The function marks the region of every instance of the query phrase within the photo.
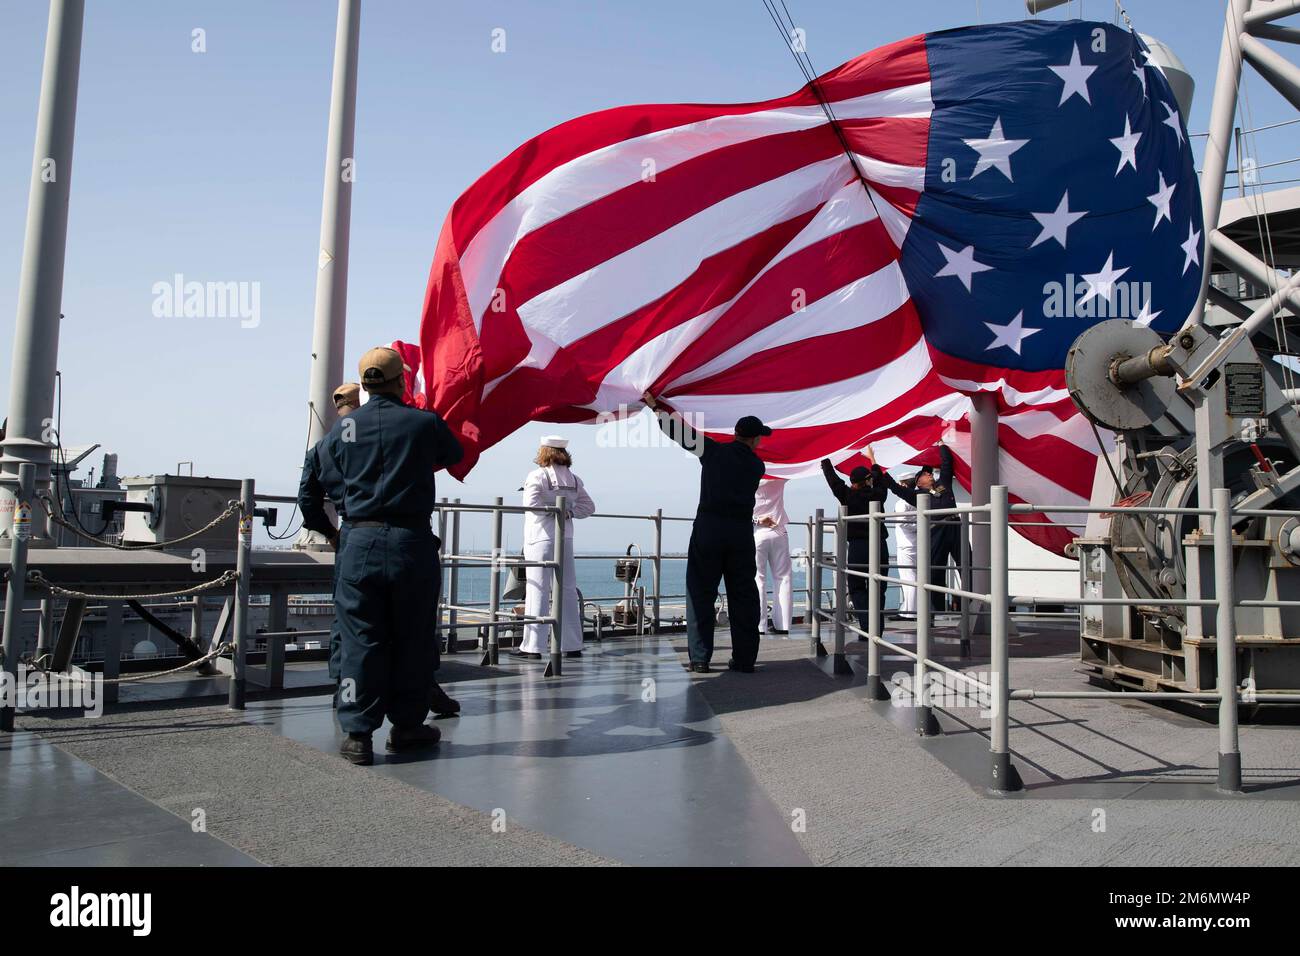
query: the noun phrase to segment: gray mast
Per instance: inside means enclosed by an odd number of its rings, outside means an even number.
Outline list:
[[[351,200],[354,169],[354,141],[360,7],[360,0],[339,0],[318,260],[310,383],[309,390],[310,416],[309,445],[319,440],[332,425],[335,417],[331,394],[343,380]]]
[[[12,357],[8,431],[0,461],[0,540],[9,538],[21,463],[34,464],[36,494],[50,490],[52,422],[79,70],[85,0],[52,0],[48,24]],[[36,540],[47,536],[43,509],[33,507],[32,533]]]
[[[360,10],[360,0],[339,0],[322,208],[309,391],[309,447],[321,439],[336,419],[331,393],[344,381],[344,362],[351,199],[355,169],[354,146]],[[315,533],[304,532],[298,543],[324,544]]]

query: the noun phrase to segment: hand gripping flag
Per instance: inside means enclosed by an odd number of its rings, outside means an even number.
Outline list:
[[[970,395],[992,391],[1000,412],[1000,476],[1014,498],[1048,505],[1087,503],[1098,451],[1093,432],[1068,399],[1062,370],[1065,353],[1080,331],[1111,317],[1129,318],[1167,333],[1181,325],[1198,296],[1202,222],[1192,156],[1173,92],[1137,35],[1101,23],[1029,21],[924,34],[864,54],[781,99],[737,105],[657,105],[616,108],[573,119],[528,141],[487,172],[456,201],[441,231],[424,304],[420,344],[427,401],[448,419],[467,447],[462,477],[480,452],[529,421],[585,421],[637,411],[644,389],[724,438],[741,415],[756,414],[776,430],[760,449],[773,477],[809,475],[824,456],[849,470],[869,444],[882,465],[932,461],[939,439],[956,451],[958,479],[968,485]],[[1047,516],[1027,534],[1058,550],[1074,536],[1069,516]]]

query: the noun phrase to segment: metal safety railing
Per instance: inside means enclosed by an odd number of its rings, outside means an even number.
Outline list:
[[[916,580],[911,582],[888,577],[879,561],[879,542],[887,518],[874,502],[868,515],[849,516],[843,507],[834,522],[836,533],[835,561],[825,561],[820,533],[815,544],[816,566],[834,571],[838,598],[835,613],[813,615],[813,643],[819,643],[822,622],[829,621],[834,627],[834,669],[841,674],[850,672],[845,653],[845,635],[853,632],[869,642],[867,691],[874,700],[888,700],[881,671],[881,648],[913,661],[912,694],[917,734],[925,737],[941,733],[931,705],[929,672],[938,672],[970,686],[986,697],[991,720],[989,786],[998,792],[1018,789],[1021,783],[1011,761],[1009,704],[1012,700],[1055,699],[1150,699],[1218,702],[1219,735],[1218,786],[1225,791],[1241,791],[1242,783],[1237,711],[1240,703],[1300,703],[1300,694],[1260,693],[1240,687],[1237,679],[1235,606],[1288,607],[1300,602],[1277,600],[1235,601],[1232,525],[1237,518],[1263,516],[1300,516],[1300,512],[1233,510],[1228,490],[1215,489],[1212,509],[1139,507],[1041,506],[1009,503],[1007,487],[994,486],[989,504],[931,509],[925,496],[919,496],[915,516],[917,531]],[[1012,687],[1008,638],[1012,602],[1031,600],[1009,594],[1008,531],[1016,516],[1046,512],[1205,516],[1211,518],[1214,555],[1214,597],[1196,596],[1153,602],[1151,598],[1051,597],[1050,603],[1080,607],[1084,605],[1145,606],[1156,604],[1214,608],[1218,689],[1214,691],[1047,691]],[[954,668],[934,658],[931,647],[931,609],[924,597],[931,593],[950,595],[987,606],[990,642],[988,680]],[[989,536],[989,591],[935,584],[930,579],[930,548],[933,519],[955,516],[983,526]],[[916,589],[918,595],[915,651],[886,640],[877,587],[868,587],[867,628],[853,623],[844,600],[852,577],[872,582],[887,581]],[[865,568],[849,564],[845,545],[852,522],[868,522],[869,552]],[[969,637],[963,620],[963,642]],[[819,512],[817,528],[825,528]]]
[[[498,663],[500,642],[490,639],[502,629],[516,630],[525,624],[553,624],[550,617],[530,618],[502,611],[499,586],[493,595],[494,578],[515,568],[544,567],[555,573],[554,562],[531,562],[505,551],[501,516],[541,510],[507,504],[499,497],[491,504],[472,504],[444,497],[437,504],[435,514],[444,549],[442,561],[443,577],[439,610],[441,626],[447,635],[446,650],[453,654],[459,651],[459,631],[491,631],[483,645],[483,663]],[[582,613],[585,625],[588,607],[599,608],[592,620],[593,628],[609,606],[624,608],[624,631],[660,633],[665,626],[664,601],[688,598],[686,594],[664,592],[664,562],[688,560],[684,553],[667,553],[664,549],[664,526],[666,522],[692,523],[694,517],[667,515],[659,508],[652,514],[594,512],[586,521],[596,519],[648,523],[653,545],[636,558],[650,565],[650,588],[647,594],[643,585],[627,588],[622,595],[582,595]],[[486,515],[492,518],[491,549],[487,554],[462,552],[462,515]],[[463,599],[461,572],[468,569],[490,571],[488,600],[478,601]],[[810,561],[803,585],[794,592],[803,595],[805,612],[809,615],[817,579]],[[814,522],[810,519],[804,522],[790,522],[789,527],[806,533],[811,550]],[[600,554],[573,555],[574,561],[613,561],[623,556]],[[552,594],[558,585],[552,581]]]

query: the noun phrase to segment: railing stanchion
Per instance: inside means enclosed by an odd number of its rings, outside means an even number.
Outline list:
[[[1214,524],[1213,533],[1214,571],[1215,575],[1217,680],[1220,697],[1219,720],[1218,789],[1237,793],[1242,790],[1241,757],[1239,748],[1236,649],[1234,558],[1233,550],[1231,497],[1228,489],[1218,488],[1213,491]]]
[[[555,504],[555,546],[553,552],[555,564],[553,571],[551,594],[551,612],[552,622],[550,646],[550,660],[544,673],[544,677],[557,677],[562,675],[562,638],[565,578],[564,569],[566,547],[565,534],[567,500],[565,496],[557,496]]]
[[[974,591],[972,570],[971,525],[972,519],[978,521],[980,515],[973,513],[968,513],[960,515],[960,542],[959,546],[960,564],[959,573],[961,590]],[[960,656],[965,659],[971,657],[971,620],[972,608],[970,599],[964,595],[959,598],[960,615],[959,620]]]
[[[443,609],[450,601],[448,590],[448,584],[450,570],[444,560],[441,564],[440,578],[438,586],[439,601],[435,610],[437,630],[441,631],[443,626]],[[439,542],[440,554],[446,554],[448,541],[447,522],[447,508],[448,498],[444,497],[438,500],[437,517],[438,526],[437,535]],[[451,554],[456,554],[452,549]]]
[[[1008,526],[1009,520],[1009,500],[1006,486],[996,485],[990,489],[989,535],[990,549],[990,599],[989,603],[991,711],[991,760],[990,785],[992,790],[1004,792],[1019,790],[1022,786],[1019,775],[1010,759],[1009,740],[1009,705],[1010,701],[1008,632],[1009,620]]]
[[[654,550],[653,567],[654,577],[652,598],[653,602],[654,615],[651,624],[651,634],[660,634],[661,607],[662,595],[662,545],[663,511],[660,507],[656,512],[654,518]]]
[[[804,604],[805,612],[805,621],[810,623],[812,612],[812,587],[813,577],[811,564],[813,548],[814,526],[811,517],[806,523],[807,538],[806,559],[809,563],[805,578],[805,600]]]
[[[461,512],[453,509],[450,518],[451,551],[453,558],[449,572],[450,579],[449,590],[449,603],[451,607],[448,619],[446,653],[452,655],[458,653],[458,613],[455,608],[459,605],[460,537]],[[453,504],[457,506],[461,505],[461,498],[455,498]]]
[[[238,529],[236,559],[236,589],[233,613],[232,638],[233,642],[232,669],[228,697],[228,706],[232,709],[245,710],[246,684],[246,661],[248,616],[251,576],[251,557],[255,502],[254,497],[254,480],[242,479],[240,492],[241,504],[237,525]]]
[[[914,664],[914,685],[913,689],[916,712],[915,728],[918,735],[933,736],[942,733],[931,710],[926,661],[930,658],[931,595],[925,586],[930,583],[931,567],[931,520],[928,514],[930,502],[928,493],[918,492],[916,506],[917,537],[916,552],[917,617],[916,622],[916,660]]]
[[[489,625],[487,629],[487,644],[481,664],[486,665],[497,665],[499,661],[499,640],[500,570],[503,557],[502,551],[503,529],[503,514],[500,510],[504,499],[498,496],[495,500],[496,509],[492,512],[492,552],[491,571],[489,583]]]
[[[816,509],[810,546],[811,559],[808,575],[810,583],[809,609],[810,639],[809,654],[819,657],[826,654],[821,638],[821,590],[824,537],[824,513],[822,509]]]
[[[868,536],[869,558],[868,569],[873,576],[868,582],[869,592],[868,665],[867,691],[869,700],[884,700],[890,698],[884,689],[880,673],[880,649],[878,641],[883,635],[883,609],[882,604],[883,582],[876,582],[874,575],[887,573],[887,568],[880,567],[879,556],[884,529],[880,501],[871,501],[869,507],[869,521]]]
[[[844,651],[849,610],[848,592],[849,588],[847,536],[848,527],[847,516],[847,507],[842,505],[839,509],[836,525],[836,606],[832,668],[834,674],[851,674],[852,671],[847,662]]]

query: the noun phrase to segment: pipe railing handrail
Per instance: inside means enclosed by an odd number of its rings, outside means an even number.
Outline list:
[[[1009,510],[1013,514],[1040,513],[1093,514],[1174,514],[1199,516],[1214,515],[1214,510],[1197,508],[1146,506],[1128,506],[1038,505],[1019,503],[1011,505]]]
[[[874,502],[868,514],[849,517],[842,511],[835,522],[837,553],[828,561],[820,550],[810,566],[818,576],[830,569],[839,583],[834,619],[838,658],[844,632],[857,634],[869,642],[868,687],[870,699],[884,698],[879,651],[883,648],[913,660],[912,699],[917,710],[916,729],[921,736],[942,732],[932,717],[927,671],[947,674],[992,694],[990,744],[991,788],[1003,791],[1021,787],[1011,759],[1008,706],[1011,701],[1041,698],[1198,700],[1219,702],[1219,789],[1240,791],[1241,779],[1237,726],[1239,702],[1259,703],[1261,695],[1251,691],[1248,698],[1236,680],[1235,607],[1270,608],[1300,607],[1300,600],[1234,599],[1233,524],[1246,517],[1292,517],[1288,512],[1268,509],[1233,509],[1229,491],[1216,488],[1213,509],[1145,506],[1103,506],[1010,504],[1006,486],[993,486],[988,506],[960,506],[949,509],[929,509],[927,497],[918,498],[915,513],[893,517],[914,519],[917,530],[915,566],[881,563],[875,545],[881,529],[892,520]],[[1216,654],[1220,688],[1215,691],[1041,691],[1010,688],[1008,626],[1015,606],[1040,604],[1076,609],[1053,613],[1080,618],[1082,607],[1215,608]],[[1214,600],[1197,595],[1182,598],[1012,595],[1009,590],[1008,529],[1016,515],[1041,513],[1211,516],[1215,549]],[[962,647],[965,654],[968,601],[989,605],[991,680],[984,681],[930,657],[930,623],[937,612],[923,596],[929,594],[951,595],[962,599]],[[931,533],[937,516],[959,515],[964,533],[986,511],[992,536],[989,566],[971,566],[963,546],[962,581],[974,569],[991,572],[989,593],[945,586],[930,580]],[[844,580],[866,580],[872,593],[876,582],[890,582],[918,594],[914,653],[885,639],[873,609],[865,629],[851,621],[843,604]],[[868,522],[872,544],[866,570],[848,566],[842,543],[849,519]],[[915,581],[890,577],[889,569],[914,568]],[[1300,702],[1300,694],[1267,694],[1270,702]],[[1041,570],[1078,573],[1078,569],[1054,568]]]

